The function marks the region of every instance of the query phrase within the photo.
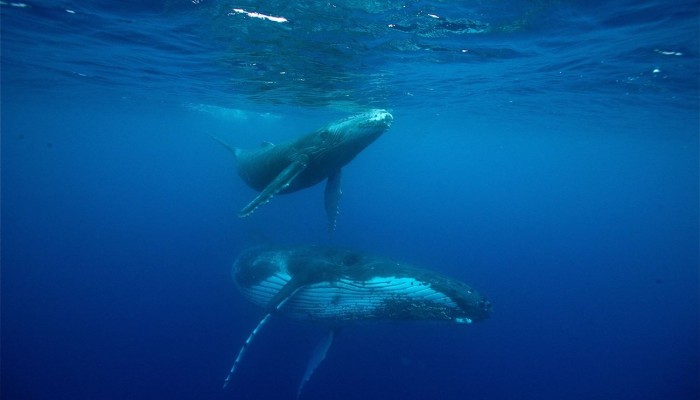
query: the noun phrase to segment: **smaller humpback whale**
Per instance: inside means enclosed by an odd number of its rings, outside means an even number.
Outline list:
[[[489,318],[492,303],[469,286],[440,274],[386,258],[345,249],[310,246],[312,247],[256,247],[244,251],[235,262],[232,273],[235,283],[245,298],[264,308],[265,314],[244,342],[224,383],[226,388],[253,339],[273,314],[280,313],[295,319],[318,322],[329,326],[329,332],[316,347],[297,390],[297,397],[327,353],[332,343],[335,331],[342,325],[368,321],[443,321],[461,324],[468,324]]]
[[[261,193],[239,212],[239,217],[247,217],[262,205],[270,201],[275,195],[293,192],[312,186],[326,179],[325,198],[325,206],[331,232],[335,227],[341,193],[340,184],[341,168],[347,164],[358,154],[389,128],[393,119],[392,115],[386,110],[377,109],[334,122],[309,134],[277,144],[265,142],[259,148],[246,150],[231,147],[219,139],[213,138],[234,153],[239,176],[252,188]]]

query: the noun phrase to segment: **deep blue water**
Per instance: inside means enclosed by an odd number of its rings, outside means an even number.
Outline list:
[[[303,399],[697,399],[700,387],[698,242],[699,6],[698,1],[426,1],[416,2],[347,0],[336,2],[175,1],[165,2],[32,1],[1,4],[2,266],[1,397],[5,399],[292,399],[322,327],[275,317],[257,337],[227,392],[220,387],[238,349],[263,313],[238,294],[229,276],[231,263],[243,248],[260,243],[334,244],[385,255],[436,270],[469,283],[493,301],[492,319],[467,327],[435,323],[361,325],[345,328],[302,395]],[[327,234],[322,186],[276,198],[247,219],[235,215],[256,194],[236,176],[231,155],[208,137],[213,133],[242,148],[293,137],[372,106],[392,110],[394,126],[344,169],[341,212],[336,233]],[[282,22],[252,17],[233,8],[288,19]]]

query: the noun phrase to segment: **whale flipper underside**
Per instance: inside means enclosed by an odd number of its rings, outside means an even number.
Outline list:
[[[328,177],[325,189],[324,198],[325,208],[328,221],[328,230],[331,232],[335,230],[336,226],[337,218],[339,214],[339,204],[342,194],[340,182],[341,180],[341,171],[339,168],[337,171]]]
[[[251,332],[240,349],[234,362],[224,381],[223,388],[225,389],[229,384],[231,379],[242,359],[248,347],[252,342],[258,333],[267,322],[273,313],[277,312],[288,301],[289,301],[300,288],[300,287],[293,288],[291,282],[284,286],[286,290],[291,290],[291,292],[279,301],[274,304],[269,305],[268,311]]]
[[[258,207],[267,203],[278,193],[288,187],[296,177],[306,169],[308,162],[308,158],[302,155],[292,162],[271,182],[267,185],[263,191],[239,212],[239,217],[246,217],[253,213]]]
[[[317,345],[313,352],[297,391],[297,397],[298,399],[304,386],[309,380],[316,369],[325,358],[333,342],[337,329],[335,328],[329,330]]]

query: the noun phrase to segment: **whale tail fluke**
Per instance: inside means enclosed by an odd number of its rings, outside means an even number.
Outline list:
[[[212,134],[208,135],[214,140],[220,144],[232,153],[237,160],[242,150],[238,148],[232,146],[227,143],[223,140],[216,136]]]

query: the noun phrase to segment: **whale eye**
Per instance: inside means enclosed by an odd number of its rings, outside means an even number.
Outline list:
[[[326,140],[328,139],[329,135],[328,131],[322,131],[319,135],[321,139]]]

